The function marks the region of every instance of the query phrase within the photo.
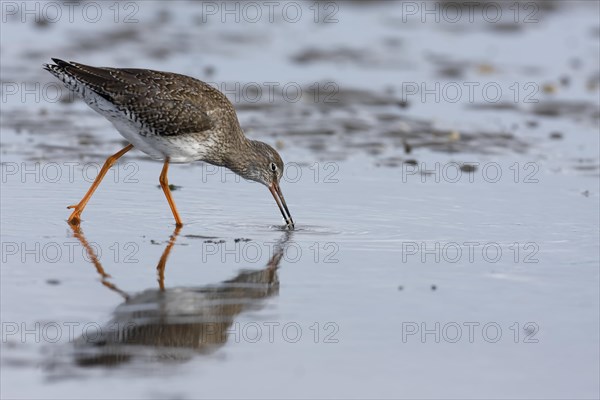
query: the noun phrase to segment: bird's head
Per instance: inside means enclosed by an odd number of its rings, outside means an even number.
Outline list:
[[[247,151],[238,159],[237,166],[234,171],[244,178],[250,180],[258,182],[268,187],[274,198],[285,220],[288,227],[294,229],[294,223],[286,203],[279,184],[284,171],[284,163],[277,151],[267,144],[259,141],[249,140]]]

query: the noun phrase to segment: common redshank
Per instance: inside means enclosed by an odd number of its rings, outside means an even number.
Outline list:
[[[167,176],[169,163],[185,163],[200,161],[227,168],[246,179],[264,184],[271,192],[289,229],[294,229],[294,224],[280,187],[284,164],[278,152],[266,143],[246,138],[239,123],[234,107],[224,94],[206,83],[194,78],[180,74],[143,69],[130,69],[95,67],[53,58],[54,64],[44,64],[44,68],[61,80],[68,89],[82,97],[90,107],[108,119],[130,144],[107,159],[94,182],[79,203],[68,207],[74,209],[68,220],[70,224],[76,226],[80,224],[82,212],[103,178],[118,159],[134,147],[145,153],[154,159],[164,161],[159,180],[178,227],[183,225],[170,191]]]

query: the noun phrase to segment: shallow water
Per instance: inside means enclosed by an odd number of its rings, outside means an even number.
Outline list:
[[[3,398],[102,397],[147,398],[245,397],[598,398],[599,364],[599,187],[598,10],[596,4],[538,6],[538,23],[511,24],[509,11],[503,23],[423,23],[401,7],[337,3],[336,24],[315,24],[310,17],[293,24],[278,17],[274,23],[223,23],[209,15],[203,24],[201,4],[176,3],[168,9],[156,2],[139,2],[135,24],[114,23],[111,17],[93,25],[85,21],[44,25],[12,20],[2,24],[2,148],[1,389]],[[255,103],[235,90],[229,93],[248,136],[277,145],[288,167],[282,188],[297,226],[293,233],[282,228],[277,208],[265,187],[238,179],[229,172],[199,163],[171,166],[169,178],[185,226],[177,232],[158,181],[161,165],[132,150],[107,176],[85,211],[80,231],[66,225],[67,206],[82,197],[104,159],[123,145],[113,127],[79,101],[50,101],[49,96],[8,95],[11,83],[51,83],[53,78],[38,67],[52,56],[93,64],[135,66],[177,71],[222,84],[296,84],[303,89],[300,101],[262,95]],[[495,83],[504,90],[504,101],[434,99],[406,93],[412,83]],[[537,84],[536,104],[524,101],[527,83]],[[522,92],[515,102],[510,88],[516,81]]]

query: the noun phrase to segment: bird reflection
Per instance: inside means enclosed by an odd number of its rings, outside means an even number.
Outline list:
[[[113,311],[113,318],[98,331],[75,340],[74,354],[76,363],[81,366],[112,366],[135,360],[184,361],[199,353],[211,353],[225,344],[235,317],[245,311],[261,309],[264,305],[262,300],[278,294],[279,286],[277,269],[292,232],[287,230],[274,248],[273,255],[263,269],[243,270],[233,278],[218,284],[194,287],[165,288],[165,274],[169,255],[178,237],[180,228],[176,228],[169,240],[157,265],[158,289],[149,289],[131,296],[109,281],[110,276],[106,273],[93,249],[79,227],[73,227],[74,236],[81,242],[101,278],[102,284],[122,296],[126,300]]]

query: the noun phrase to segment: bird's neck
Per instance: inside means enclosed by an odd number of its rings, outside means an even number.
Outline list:
[[[224,158],[222,166],[226,167],[235,173],[246,179],[252,180],[256,180],[255,177],[258,171],[255,171],[256,165],[257,153],[259,153],[259,149],[257,144],[259,142],[242,137],[240,142],[237,144],[238,148],[235,151],[227,152]]]

